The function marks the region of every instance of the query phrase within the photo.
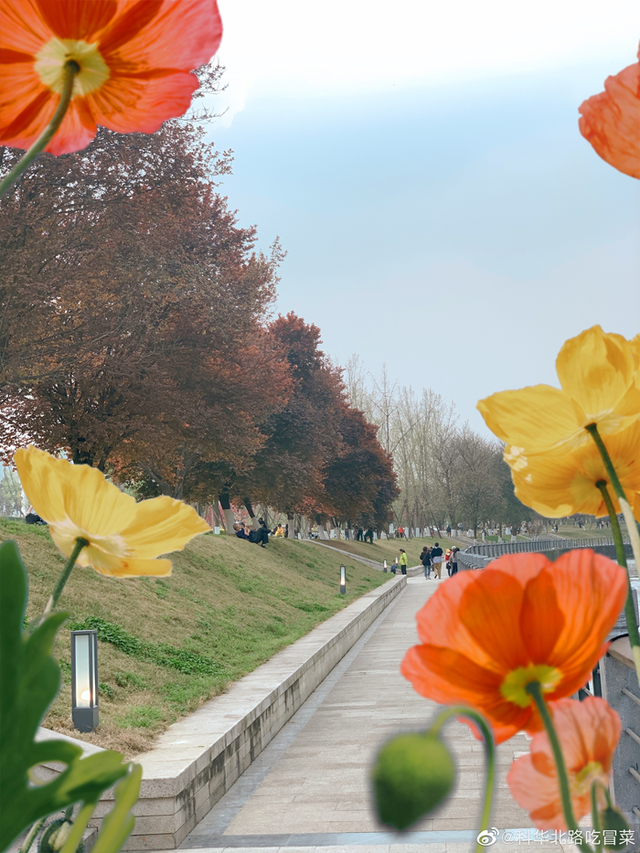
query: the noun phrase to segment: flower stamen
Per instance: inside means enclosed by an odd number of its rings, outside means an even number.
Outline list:
[[[100,88],[110,76],[110,71],[101,54],[96,43],[88,43],[82,40],[68,39],[59,39],[54,37],[37,53],[34,68],[44,85],[57,94],[61,94],[64,86],[64,66],[71,61],[76,63],[79,70],[75,77],[72,97],[82,97]]]
[[[500,686],[500,692],[504,698],[522,708],[529,707],[534,700],[528,690],[529,685],[535,683],[539,684],[543,693],[553,692],[562,679],[562,672],[554,667],[544,664],[530,664],[526,667],[520,667],[508,673]]]

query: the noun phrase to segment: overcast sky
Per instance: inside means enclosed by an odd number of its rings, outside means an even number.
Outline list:
[[[210,131],[218,147],[235,151],[234,175],[221,186],[243,225],[256,224],[265,251],[278,234],[288,255],[282,267],[278,310],[293,310],[321,328],[325,351],[341,363],[357,352],[374,374],[385,361],[392,377],[415,388],[430,387],[455,402],[462,418],[481,431],[484,427],[474,403],[492,392],[542,382],[556,384],[554,362],[563,340],[596,323],[630,337],[640,330],[640,183],[603,163],[578,133],[577,108],[583,99],[602,90],[605,77],[636,61],[640,31],[640,4],[635,0],[539,0],[530,4],[507,0],[395,0],[394,4],[341,0],[312,4],[291,0],[219,0],[226,31],[219,59],[226,67],[227,92],[217,100],[228,112]]]

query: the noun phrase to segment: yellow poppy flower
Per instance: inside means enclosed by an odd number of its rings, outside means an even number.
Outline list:
[[[640,418],[640,384],[638,376],[638,338],[629,341],[620,335],[604,333],[600,326],[594,326],[564,344],[556,360],[556,368],[562,389],[546,385],[539,385],[518,390],[497,393],[479,402],[477,406],[490,429],[511,447],[512,456],[523,454],[527,456],[570,449],[592,441],[585,427],[596,424],[601,437],[615,434],[627,428]]]
[[[607,509],[596,483],[602,481],[606,482],[616,513],[621,511],[598,448],[593,441],[576,449],[572,453],[560,455],[536,455],[528,457],[520,453],[512,454],[509,446],[505,447],[504,459],[511,467],[516,496],[526,505],[532,508],[545,517],[562,517],[582,513],[599,517],[607,515]],[[640,519],[640,422],[636,422],[633,426],[618,434],[606,438],[606,446],[623,487],[632,505],[636,518]]]
[[[137,503],[132,496],[122,493],[115,485],[108,483],[101,472],[87,465],[75,465],[31,447],[17,451],[15,461],[24,490],[36,513],[48,523],[52,538],[62,553],[70,557],[78,537],[85,538],[90,544],[79,553],[77,563],[82,566],[90,566],[100,573],[120,577],[171,575],[171,561],[154,559],[160,555],[182,549],[195,536],[209,530],[209,526],[193,509],[182,502],[166,497],[159,497]]]

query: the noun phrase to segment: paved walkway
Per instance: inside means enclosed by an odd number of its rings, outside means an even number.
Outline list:
[[[372,626],[248,770],[184,841],[181,847],[220,850],[256,849],[256,853],[274,853],[283,847],[289,853],[350,851],[354,853],[407,853],[421,849],[436,853],[468,853],[475,838],[484,774],[483,745],[474,739],[466,725],[451,721],[446,728],[446,738],[455,755],[459,773],[456,791],[442,810],[418,823],[410,833],[394,833],[378,822],[370,801],[368,774],[378,747],[394,732],[424,728],[438,707],[419,696],[399,673],[399,664],[407,648],[416,642],[415,614],[440,584],[420,577],[410,578],[405,590]],[[502,830],[520,830],[521,840],[525,829],[533,826],[528,817],[511,799],[504,777],[515,755],[527,750],[527,740],[520,734],[498,748],[498,783],[493,825]],[[490,848],[497,853],[525,849],[519,844],[499,841]],[[534,850],[563,851],[563,845],[532,843]]]

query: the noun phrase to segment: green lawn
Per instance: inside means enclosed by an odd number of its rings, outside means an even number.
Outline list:
[[[390,565],[396,556],[399,556],[399,549],[402,548],[406,551],[410,567],[418,564],[420,552],[425,544],[433,545],[437,540],[444,550],[456,543],[463,550],[467,546],[446,537],[436,539],[432,538],[396,539],[385,539],[377,540],[372,544],[354,541],[332,540],[323,541],[322,545],[317,546],[319,550],[326,551],[325,545],[382,563],[385,558]],[[337,556],[342,559],[341,555]]]
[[[197,538],[182,552],[172,555],[173,575],[165,579],[118,579],[102,576],[90,569],[75,568],[57,607],[70,612],[70,618],[59,634],[55,652],[62,670],[62,688],[45,721],[46,726],[106,747],[116,748],[130,756],[150,748],[156,735],[181,716],[197,708],[205,700],[217,694],[358,597],[388,580],[389,576],[347,558],[347,596],[339,595],[339,565],[345,559],[311,543],[273,538],[267,549],[224,535],[207,534]],[[100,726],[92,735],[78,735],[71,725],[70,650],[69,628],[98,627],[99,646]],[[16,539],[31,581],[28,619],[42,611],[65,561],[51,541],[47,527],[27,527],[24,522],[0,520],[0,540]]]
[[[565,525],[559,526],[558,535],[571,539],[613,539],[611,528],[597,529],[594,522],[591,524],[587,524],[586,529],[582,529],[577,526],[569,525]],[[626,526],[622,521],[621,528],[624,535],[627,533]]]

